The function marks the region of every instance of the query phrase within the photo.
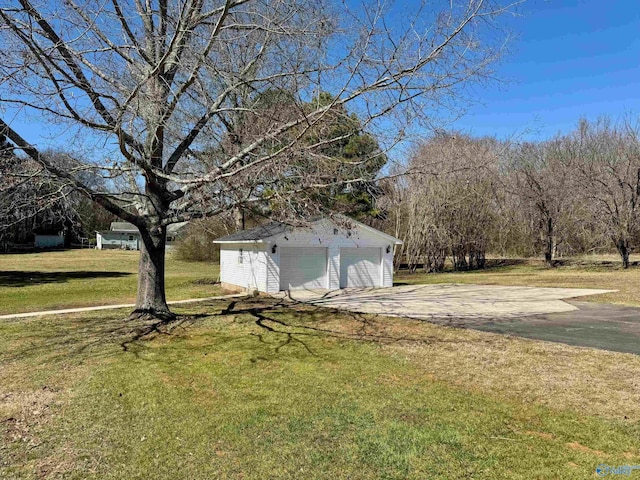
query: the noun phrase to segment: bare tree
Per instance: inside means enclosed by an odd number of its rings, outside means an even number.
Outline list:
[[[11,248],[13,244],[33,243],[33,235],[38,231],[65,231],[65,246],[71,246],[72,236],[80,234],[80,221],[88,212],[87,205],[88,201],[72,190],[67,183],[48,173],[41,164],[30,159],[22,159],[15,155],[9,143],[0,136],[0,243],[3,249]],[[60,152],[45,151],[42,155],[59,168],[73,168],[76,164],[73,159]],[[85,173],[82,177],[87,184],[99,180]]]
[[[8,115],[0,123],[0,129],[10,141],[47,170],[109,211],[139,227],[142,243],[135,314],[172,318],[165,297],[164,280],[166,227],[170,224],[209,216],[261,202],[277,202],[283,212],[313,208],[313,203],[303,198],[339,182],[359,182],[360,178],[336,178],[334,169],[324,168],[336,160],[323,153],[327,145],[344,140],[345,133],[313,143],[303,139],[327,114],[345,106],[358,115],[361,128],[381,135],[384,150],[398,142],[412,125],[433,125],[445,107],[458,107],[469,82],[489,79],[490,67],[503,51],[505,37],[497,23],[500,16],[512,10],[491,0],[446,1],[439,8],[426,1],[396,17],[387,2],[371,2],[358,7],[322,0],[99,0],[6,0],[0,9],[0,40],[4,57],[0,70],[0,105]],[[70,143],[73,139],[105,147],[93,151],[74,169],[59,169],[42,155],[36,145],[29,144],[9,120],[30,113],[47,122]],[[286,94],[298,108],[283,112],[262,106],[261,101],[268,90]],[[89,169],[109,179],[106,189],[90,188],[78,174]],[[238,135],[248,119],[260,127],[248,135]],[[322,90],[333,95],[328,103],[313,102]]]
[[[575,154],[578,159],[578,178],[581,194],[589,208],[589,213],[602,227],[615,246],[621,258],[624,269],[629,267],[629,255],[636,245],[640,231],[640,140],[638,128],[629,121],[617,125],[612,123],[607,119],[603,119],[594,124],[582,120],[577,131],[573,136]]]
[[[558,231],[562,225],[562,221],[569,206],[573,188],[575,187],[574,178],[573,155],[566,139],[562,138],[557,138],[550,141],[538,143],[525,143],[517,146],[512,150],[511,165],[515,180],[513,193],[521,198],[540,234],[540,240],[543,246],[544,257],[547,266],[553,266],[554,254],[558,245]]]
[[[426,271],[441,271],[444,267],[446,258],[450,256],[455,270],[484,268],[489,237],[495,222],[495,194],[498,159],[503,149],[501,144],[490,138],[475,139],[460,133],[438,133],[432,138],[420,144],[410,159],[405,176],[399,178],[390,194],[395,204],[391,209],[390,214],[398,225],[396,233],[404,242],[398,254],[412,268],[422,265]]]

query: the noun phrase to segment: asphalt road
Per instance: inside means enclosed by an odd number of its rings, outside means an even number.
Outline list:
[[[640,308],[597,303],[568,301],[579,309],[574,311],[504,319],[491,319],[457,320],[456,326],[541,340],[549,341],[626,353],[640,354]],[[452,321],[432,319],[436,323],[454,324]]]

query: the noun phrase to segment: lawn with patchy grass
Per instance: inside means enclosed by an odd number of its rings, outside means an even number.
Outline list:
[[[40,253],[0,255],[0,314],[111,304],[131,303],[135,301],[139,252],[131,251],[87,249]],[[219,295],[221,292],[217,284],[219,268],[217,264],[201,262],[181,262],[169,255],[167,259],[166,276],[166,289],[168,301]]]
[[[491,285],[581,288],[618,290],[613,293],[584,297],[584,301],[611,303],[640,306],[640,268],[637,264],[638,258],[631,258],[635,265],[626,270],[622,268],[619,261],[613,256],[599,256],[563,260],[554,268],[547,268],[541,259],[488,260],[488,267],[484,270],[465,272],[424,273],[420,271],[414,273],[402,270],[394,276],[394,283],[399,284],[418,284],[461,283]]]
[[[488,479],[593,478],[597,464],[623,465],[640,463],[640,357],[438,326],[414,320],[355,315],[307,306],[287,306],[267,297],[176,308],[184,316],[170,325],[124,322],[124,311],[0,322],[0,478],[141,479],[277,479],[484,478]]]

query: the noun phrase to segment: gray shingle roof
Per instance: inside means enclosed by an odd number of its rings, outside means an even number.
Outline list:
[[[112,222],[110,226],[110,230],[112,231],[129,232],[138,232],[138,228],[134,225],[128,222]]]
[[[131,233],[138,233],[138,228],[134,225],[128,222],[112,222],[110,226],[110,231],[122,232]],[[180,223],[172,224],[167,227],[167,233],[171,235],[177,234],[188,222],[182,222]]]
[[[242,242],[263,241],[275,236],[294,230],[297,227],[278,222],[273,222],[251,229],[242,231],[216,239],[212,243],[225,243]],[[361,228],[372,232],[387,239],[395,244],[402,244],[402,241],[392,236],[342,215],[334,215],[334,219],[342,220],[346,224],[338,223],[331,219],[335,226],[342,228]],[[308,224],[313,224],[324,219],[318,215],[307,220]]]
[[[222,237],[215,240],[214,243],[223,242],[233,242],[254,241],[263,240],[285,232],[289,229],[289,226],[285,224],[277,222],[274,222],[263,225],[247,230],[240,231],[233,234]]]

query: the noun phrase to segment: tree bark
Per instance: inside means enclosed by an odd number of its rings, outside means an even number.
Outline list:
[[[64,223],[64,248],[67,249],[71,248],[71,244],[72,228],[72,224],[71,220],[67,219],[66,219]]]
[[[175,318],[175,314],[171,312],[166,302],[165,289],[165,261],[166,227],[158,227],[152,231],[145,228],[140,228],[141,240],[137,296],[135,309],[130,316],[134,318],[145,317],[158,318],[162,320],[170,320]]]
[[[245,229],[245,215],[244,208],[238,206],[235,210],[234,214],[236,226],[237,231],[244,231]]]
[[[545,262],[548,267],[553,267],[554,238],[554,229],[553,222],[552,218],[548,218],[546,223],[545,242]]]

